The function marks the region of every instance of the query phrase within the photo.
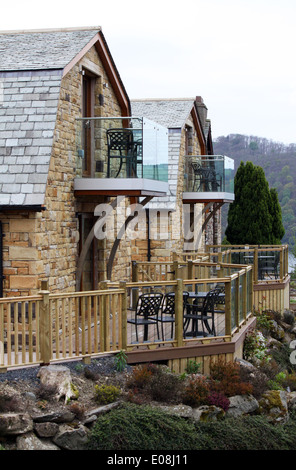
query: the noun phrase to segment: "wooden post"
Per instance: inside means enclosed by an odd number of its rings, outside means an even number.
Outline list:
[[[240,322],[240,274],[237,274],[237,277],[235,281],[235,290],[236,288],[235,297],[235,319],[236,327],[238,327]]]
[[[177,347],[182,347],[183,345],[183,292],[184,288],[183,285],[183,280],[181,279],[177,279],[177,283],[175,287],[175,338],[177,343]]]
[[[243,270],[245,271],[243,275],[242,291],[243,299],[242,305],[243,309],[243,316],[245,322],[247,315],[247,305],[248,301],[247,296],[247,269]]]
[[[101,352],[109,351],[108,344],[110,345],[110,343],[108,335],[109,331],[108,330],[109,323],[108,322],[107,301],[107,297],[103,294],[100,298],[101,305],[100,312],[100,348]],[[100,291],[101,290],[105,290],[107,287],[107,282],[102,280],[99,284]]]
[[[192,279],[194,278],[193,271],[193,261],[191,260],[190,259],[187,263],[187,277],[188,275],[187,279]]]
[[[283,280],[284,276],[284,260],[283,251],[283,247],[281,247],[280,256],[280,272],[279,274],[280,280]]]
[[[227,335],[231,335],[231,281],[227,282],[225,282],[225,334]]]
[[[44,280],[41,280],[41,290],[38,294],[42,295],[42,300],[40,304],[40,357],[41,361],[45,364],[49,364],[51,359],[51,340],[52,336],[51,331],[51,319],[49,307],[49,298],[48,281]],[[58,343],[55,347],[59,347]]]
[[[139,273],[138,264],[136,261],[132,261],[132,282],[138,282],[139,280]],[[131,308],[135,309],[137,304],[138,296],[138,288],[132,288],[131,291]]]
[[[253,278],[255,283],[257,284],[258,282],[258,250],[257,246],[254,250],[254,257],[253,266],[254,270],[253,274],[254,276]]]
[[[173,277],[174,275],[173,279],[177,280],[178,276],[178,271],[179,273],[178,266],[178,261],[174,260],[173,263],[173,274],[174,272]]]
[[[122,281],[120,281],[120,288],[125,290],[125,291],[122,298],[122,310],[121,314],[122,316],[121,329],[122,327],[121,334],[121,341],[122,349],[126,351],[127,345],[127,291],[126,282]]]

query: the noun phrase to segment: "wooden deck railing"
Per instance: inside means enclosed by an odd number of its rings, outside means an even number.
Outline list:
[[[55,360],[66,360],[76,358],[83,358],[111,351],[118,351],[126,348],[126,289],[119,287],[114,290],[102,290],[87,292],[50,294],[46,284],[42,280],[43,288],[37,296],[30,297],[0,298],[0,369],[16,366],[46,363]]]
[[[288,245],[206,245],[206,252],[212,257],[216,255],[220,262],[224,262],[238,264],[249,264],[253,265],[253,275],[254,283],[279,283],[284,281],[288,275],[288,255]]]
[[[183,338],[183,290],[209,289],[218,283],[225,286],[225,313],[217,315],[217,337],[205,338],[209,341],[224,341],[230,338],[252,313],[252,279],[250,267],[244,268],[231,275],[199,279],[178,279],[162,281],[137,282],[101,283],[99,290],[87,292],[56,293],[52,295],[48,290],[46,281],[42,281],[42,288],[37,296],[0,299],[0,371],[12,367],[36,364],[47,364],[53,361],[65,361],[77,358],[87,359],[107,352],[117,352],[122,349],[129,351],[135,348],[180,347],[197,340],[193,338]],[[175,305],[175,331],[173,339],[160,341],[151,331],[148,341],[144,341],[140,338],[137,344],[134,340],[134,326],[127,321],[132,314],[130,309],[140,293],[147,290],[174,291],[176,300]]]

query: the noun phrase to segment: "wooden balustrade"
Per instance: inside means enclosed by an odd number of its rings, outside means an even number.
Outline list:
[[[107,281],[101,284],[98,291],[50,294],[47,281],[42,281],[39,295],[28,297],[4,298],[0,299],[0,372],[10,367],[37,364],[47,364],[53,361],[65,361],[76,358],[87,360],[91,357],[110,352],[116,352],[141,347],[182,347],[192,340],[183,338],[183,291],[193,290],[197,287],[209,289],[217,283],[224,284],[226,296],[225,301],[225,314],[219,316],[223,325],[217,334],[220,340],[229,339],[251,313],[251,302],[247,299],[252,290],[249,273],[250,267],[245,267],[228,276],[219,270],[219,276],[202,278],[124,282],[114,283]],[[135,345],[131,339],[132,326],[126,321],[131,313],[129,309],[139,294],[148,289],[175,292],[175,336],[169,342],[155,338],[149,338],[150,345],[143,342]],[[207,262],[206,267],[209,271],[216,264]],[[188,272],[198,268],[192,261]]]

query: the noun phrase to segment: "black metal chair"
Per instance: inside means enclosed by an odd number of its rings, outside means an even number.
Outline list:
[[[136,333],[136,340],[138,343],[138,326],[143,324],[144,328],[144,341],[148,341],[148,329],[149,325],[156,325],[158,340],[159,338],[159,333],[158,322],[159,310],[160,310],[163,297],[163,294],[159,293],[146,293],[139,296],[134,314],[134,318],[126,320],[127,322],[135,325]]]
[[[120,173],[122,169],[123,162],[125,161],[126,167],[126,177],[136,176],[136,148],[134,144],[133,136],[133,132],[129,129],[121,128],[115,128],[107,130],[108,163],[107,168],[107,177],[113,177],[117,178]],[[111,161],[117,159],[118,161],[117,166],[118,167],[114,169]],[[110,175],[112,170],[114,170],[114,175]]]
[[[216,286],[214,290],[214,311],[215,313],[224,314],[225,312],[225,286]],[[220,307],[224,305],[224,309]],[[217,305],[219,305],[219,308],[217,308]]]
[[[189,336],[206,336],[211,335],[216,336],[214,315],[215,313],[214,308],[216,295],[215,290],[212,290],[207,293],[201,304],[197,301],[193,301],[192,303],[187,302],[185,311],[184,316],[184,326],[183,324],[184,337]],[[198,330],[198,322],[200,321],[202,326],[202,331]],[[192,331],[188,333],[188,328],[190,324],[191,321],[192,327]],[[212,323],[210,328],[209,321]],[[207,333],[205,330],[206,327]]]
[[[165,340],[164,328],[164,324],[169,323],[171,324],[171,334],[170,338],[173,338],[173,334],[175,321],[175,292],[165,294],[163,298],[160,313],[158,317],[158,320],[161,324],[162,339]],[[183,292],[183,307],[185,308],[189,296],[189,292]]]
[[[204,192],[213,191],[218,191],[218,189],[221,185],[221,180],[219,183],[218,181],[215,169],[209,166],[202,166],[198,163],[191,163],[194,174],[194,179],[192,191],[206,191]]]

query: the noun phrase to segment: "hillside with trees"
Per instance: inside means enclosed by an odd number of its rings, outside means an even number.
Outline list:
[[[255,165],[262,167],[270,188],[275,188],[278,194],[278,198],[282,212],[282,218],[285,234],[281,243],[287,243],[291,246],[295,244],[296,228],[296,144],[287,145],[263,138],[238,134],[229,134],[231,135],[218,137],[214,141],[214,154],[219,155],[226,155],[234,159],[235,165],[235,172],[238,168],[241,161],[245,162],[250,161]],[[222,214],[223,229],[225,230],[227,225],[227,213],[229,205],[225,205]]]

